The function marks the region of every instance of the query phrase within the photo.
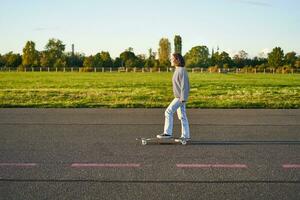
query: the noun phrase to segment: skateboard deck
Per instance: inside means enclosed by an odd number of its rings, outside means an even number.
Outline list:
[[[153,137],[155,138],[136,138],[136,140],[140,140],[142,144],[143,145],[147,145],[149,143],[167,144],[171,144],[180,143],[178,144],[186,145],[187,143],[187,141],[179,138],[170,138],[166,139],[158,138]]]

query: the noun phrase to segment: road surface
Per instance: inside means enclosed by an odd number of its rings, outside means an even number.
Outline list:
[[[136,141],[136,137],[152,137],[162,132],[164,119],[164,109],[0,109],[0,199],[185,199],[250,199],[300,199],[300,110],[271,110],[189,109],[187,113],[189,118],[192,142],[186,146],[178,145],[165,145],[151,144],[142,146],[140,141]],[[180,122],[176,118],[174,129],[175,137],[180,135]]]

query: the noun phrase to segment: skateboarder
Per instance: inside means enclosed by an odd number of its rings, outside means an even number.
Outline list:
[[[173,75],[172,82],[173,87],[174,99],[165,111],[165,116],[164,133],[157,135],[157,138],[164,139],[173,138],[173,114],[177,111],[178,118],[181,122],[181,135],[180,139],[183,139],[187,141],[190,140],[189,124],[186,113],[186,103],[188,99],[190,87],[189,84],[189,80],[187,72],[185,68],[185,62],[183,57],[179,54],[174,53],[171,57],[171,65],[175,67],[175,71]]]

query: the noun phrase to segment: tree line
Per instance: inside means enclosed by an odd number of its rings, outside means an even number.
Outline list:
[[[162,38],[159,42],[159,47],[157,52],[155,52],[150,48],[147,55],[142,54],[136,55],[131,47],[122,52],[119,56],[114,59],[111,57],[109,52],[103,51],[94,55],[86,56],[83,54],[72,52],[65,52],[65,45],[60,39],[49,39],[43,51],[36,50],[35,43],[32,41],[27,41],[23,49],[23,54],[21,54],[10,52],[3,55],[0,54],[0,67],[5,67],[18,68],[21,70],[25,68],[32,67],[67,68],[66,67],[90,68],[109,67],[120,68],[118,67],[137,68],[165,68],[170,67],[171,43],[168,38]],[[263,69],[270,68],[276,69],[284,67],[289,68],[300,68],[300,58],[295,51],[285,53],[281,47],[276,47],[265,57],[261,56],[259,57],[249,58],[248,53],[242,50],[232,57],[231,58],[227,52],[212,49],[211,52],[207,46],[203,45],[199,45],[191,48],[184,56],[186,63],[186,67],[191,68],[199,67],[204,68],[214,67],[219,68],[239,68],[250,67]],[[174,39],[174,52],[182,54],[182,38],[177,34]]]

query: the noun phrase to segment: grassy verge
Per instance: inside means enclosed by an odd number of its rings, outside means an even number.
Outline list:
[[[172,73],[56,73],[38,72],[24,73],[4,72],[0,74],[0,107],[98,107],[121,108],[151,108],[166,107],[173,98],[171,81]],[[300,75],[268,74],[212,74],[190,73],[191,91],[188,106],[190,108],[300,108]]]

